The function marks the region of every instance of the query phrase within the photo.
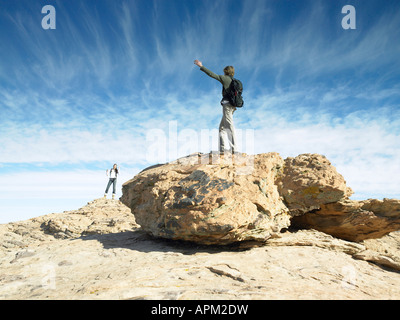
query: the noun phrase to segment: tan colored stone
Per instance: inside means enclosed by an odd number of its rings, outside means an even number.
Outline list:
[[[313,210],[318,209],[324,204],[336,202],[348,197],[354,192],[347,186],[343,176],[338,173],[335,168],[325,156],[317,154],[303,154],[293,158],[287,158],[284,163],[284,169],[282,173],[278,184],[280,194],[284,197],[285,203],[290,210],[291,215],[300,215]]]
[[[288,226],[290,217],[288,211],[279,194],[275,181],[277,174],[282,169],[283,161],[277,152],[252,156],[242,154],[236,155],[233,159],[228,156],[222,159],[212,154],[195,154],[161,166],[154,166],[145,170],[123,185],[123,195],[120,200],[131,209],[138,224],[146,231],[155,236],[172,239],[193,241],[204,244],[228,244],[233,242],[251,240],[264,241]]]
[[[389,270],[397,267],[400,244],[399,232],[395,232],[379,239],[365,241],[359,244],[337,239],[324,233],[313,230],[287,231],[265,241],[263,246],[244,251],[240,246],[203,246],[188,242],[154,239],[135,227],[133,215],[120,204],[99,199],[78,210],[43,216],[28,220],[0,226],[0,299],[138,299],[195,300],[297,299],[400,299],[400,274]],[[84,222],[81,230],[87,230],[86,220],[65,220],[66,215],[86,217],[101,226],[101,232],[89,234],[73,232],[67,238],[61,237],[55,238],[60,231],[45,233],[42,223],[58,216],[58,221],[63,221],[68,230],[78,230],[78,221]],[[122,228],[118,231],[104,222],[108,219],[126,219],[125,224],[132,224],[132,232]]]
[[[120,201],[101,198],[89,202],[80,209],[58,213],[50,214],[34,218],[29,220],[0,225],[0,248],[21,248],[34,242],[43,241],[50,241],[56,238],[73,238],[90,234],[102,234],[132,230],[138,227],[132,214],[129,208],[122,204]]]
[[[286,232],[281,234],[277,237],[273,239],[270,239],[266,242],[268,246],[313,246],[332,251],[344,252],[351,255],[357,254],[366,250],[365,245],[335,238],[325,233],[314,230],[300,230],[296,232]]]
[[[313,232],[307,235],[302,232],[300,243],[307,237],[309,245],[298,245],[293,241],[296,233],[289,236],[293,239],[286,244],[266,246],[247,250],[221,249],[221,247],[200,247],[184,243],[168,242],[144,237],[140,231],[105,234],[96,234],[72,239],[58,239],[29,245],[27,248],[12,250],[0,256],[0,299],[163,299],[170,300],[269,299],[400,299],[400,274],[386,270],[374,264],[361,260],[355,260],[351,255],[341,251],[342,245],[329,245],[331,238],[327,237],[324,247],[312,245],[314,234],[319,238],[319,244],[324,237]]]
[[[196,153],[164,165],[151,166],[123,185],[123,194],[121,201],[130,207],[138,222],[145,231],[155,236],[178,240],[186,240],[206,244],[227,244],[238,241],[264,241],[278,234],[280,230],[289,226],[289,215],[294,228],[312,228],[345,240],[356,241],[380,237],[393,231],[400,229],[400,200],[377,200],[353,201],[348,199],[352,192],[344,179],[324,156],[316,154],[304,154],[284,160],[276,153],[261,154],[253,156],[238,154],[233,159],[228,156],[222,158],[212,153],[208,154]]]
[[[397,232],[392,232],[387,235],[380,238],[364,240],[363,243],[367,250],[363,251],[353,257],[364,260],[379,264],[393,269],[400,270],[400,231],[395,231]]]
[[[400,229],[400,200],[392,199],[376,200],[376,198],[362,201],[346,200],[334,203],[321,205],[321,209],[292,218],[292,225],[298,228],[312,228],[332,235],[338,238],[358,242],[367,239],[379,238],[389,233]]]

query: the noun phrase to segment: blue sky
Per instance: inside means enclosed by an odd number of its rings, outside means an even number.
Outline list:
[[[117,196],[121,196],[120,185],[146,167],[162,160],[169,161],[191,152],[216,150],[216,132],[221,116],[220,85],[200,71],[192,62],[196,58],[214,72],[221,73],[225,65],[233,65],[244,86],[245,107],[234,114],[236,129],[252,133],[253,141],[241,139],[241,150],[249,153],[278,152],[284,157],[307,153],[323,153],[344,177],[355,192],[354,199],[379,198],[400,198],[400,2],[396,0],[218,0],[108,0],[0,0],[0,200],[0,223],[25,219],[44,214],[75,209],[102,195],[107,182],[105,170],[117,162],[121,167]],[[349,4],[356,8],[356,30],[343,30],[342,25],[342,7]],[[56,11],[56,30],[42,29],[42,6],[53,5]],[[201,132],[209,132],[209,139],[201,141]]]

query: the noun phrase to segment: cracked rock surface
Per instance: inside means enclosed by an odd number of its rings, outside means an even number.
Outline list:
[[[192,242],[175,241],[151,237],[136,224],[130,210],[118,201],[98,199],[77,210],[47,215],[16,223],[0,225],[0,299],[400,299],[400,232],[393,232],[379,239],[371,239],[356,243],[339,239],[315,230],[289,230],[267,240],[263,246],[249,247],[242,242],[233,245],[215,246],[198,245]],[[49,228],[49,221],[58,221],[53,226],[61,226]]]

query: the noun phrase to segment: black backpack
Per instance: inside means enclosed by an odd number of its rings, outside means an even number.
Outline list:
[[[237,79],[233,78],[228,89],[224,90],[224,99],[228,100],[230,104],[231,105],[235,107],[239,108],[243,107],[244,101],[242,96],[243,86],[241,81]]]

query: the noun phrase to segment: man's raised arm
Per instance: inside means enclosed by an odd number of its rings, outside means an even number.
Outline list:
[[[204,72],[209,76],[217,80],[222,83],[223,83],[220,75],[218,75],[211,71],[205,67],[203,66],[202,62],[196,59],[193,63],[200,67],[200,70]]]

